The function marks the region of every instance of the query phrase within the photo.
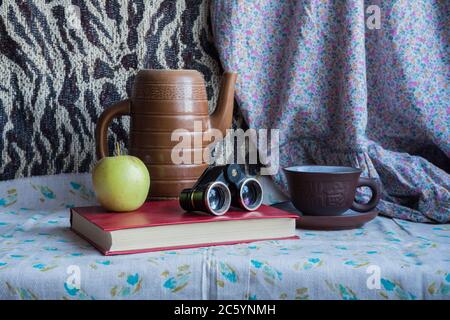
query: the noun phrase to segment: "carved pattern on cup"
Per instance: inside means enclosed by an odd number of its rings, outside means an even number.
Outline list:
[[[346,184],[340,182],[309,182],[305,185],[304,194],[304,201],[311,207],[341,207],[345,205]]]
[[[323,186],[322,183],[312,182],[308,182],[305,184],[304,193],[304,200],[309,206],[314,207],[323,207],[325,203],[322,190]]]
[[[340,182],[332,182],[334,183],[329,183],[327,184],[327,188],[325,189],[326,201],[326,205],[332,207],[341,207],[345,205],[345,195],[346,191],[345,184],[344,184]]]

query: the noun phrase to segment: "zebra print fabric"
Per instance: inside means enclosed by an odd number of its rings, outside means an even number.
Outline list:
[[[100,113],[110,105],[130,95],[136,71],[143,68],[197,69],[205,76],[210,109],[215,104],[221,71],[209,26],[209,1],[199,0],[136,0],[132,1],[114,0],[90,0],[40,1],[0,0],[0,132],[2,136],[0,140],[1,159],[0,180],[27,176],[71,172],[88,172],[95,161],[94,127]],[[115,121],[110,128],[110,148],[117,141],[127,146],[129,120],[125,117]]]

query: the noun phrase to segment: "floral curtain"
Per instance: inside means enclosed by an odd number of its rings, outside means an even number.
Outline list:
[[[450,221],[450,98],[449,27],[450,5],[449,1],[427,0],[372,1],[354,0],[327,1],[307,0],[287,1],[265,0],[249,1],[215,0],[212,4],[212,16],[213,32],[221,61],[225,69],[239,72],[236,97],[244,117],[250,128],[280,128],[280,167],[303,164],[348,165],[362,167],[363,175],[378,178],[383,188],[383,198],[378,208],[383,215],[421,222],[435,222],[444,223]],[[281,170],[274,177],[275,182],[286,192],[286,182]]]

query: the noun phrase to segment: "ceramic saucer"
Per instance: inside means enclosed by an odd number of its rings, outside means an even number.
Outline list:
[[[376,217],[378,215],[379,211],[375,209],[368,212],[361,213],[350,209],[341,215],[337,216],[312,216],[304,215],[293,206],[291,202],[283,202],[272,206],[300,215],[296,224],[297,228],[316,230],[342,230],[359,228]]]

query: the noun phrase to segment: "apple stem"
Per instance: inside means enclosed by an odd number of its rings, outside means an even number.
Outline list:
[[[116,143],[116,156],[120,156],[121,154],[120,144],[117,142]]]

